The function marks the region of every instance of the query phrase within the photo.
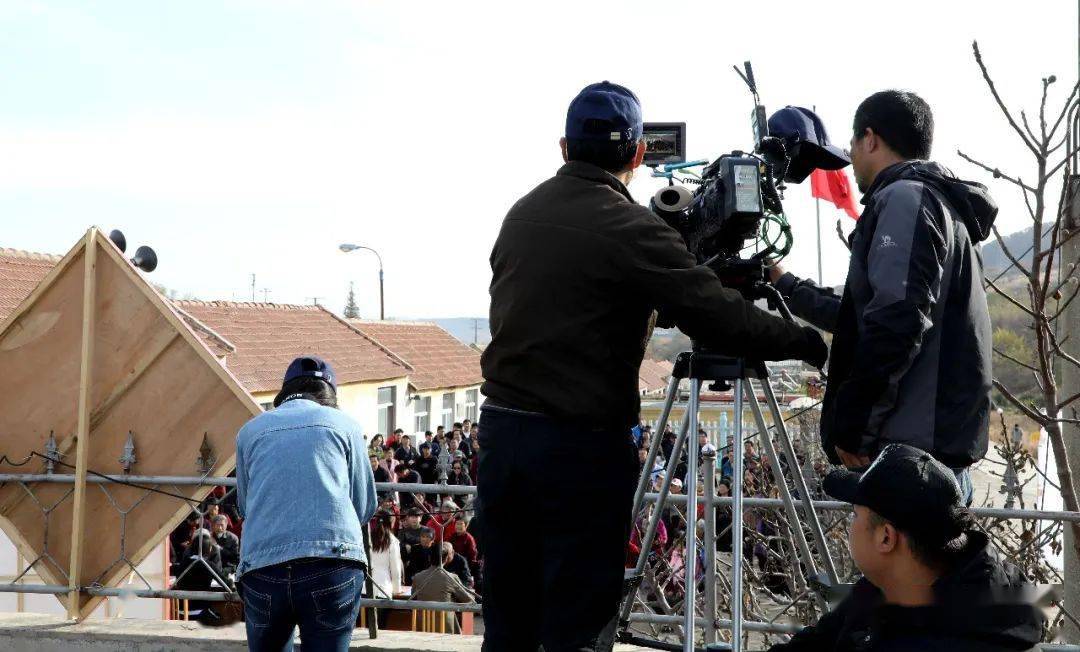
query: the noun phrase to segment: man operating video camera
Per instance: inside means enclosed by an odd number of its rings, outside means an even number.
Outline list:
[[[638,373],[654,313],[715,353],[765,360],[799,359],[820,367],[828,353],[819,333],[766,313],[723,284],[710,268],[698,264],[677,231],[632,199],[626,187],[645,154],[640,102],[630,90],[606,81],[586,87],[570,104],[561,146],[565,165],[551,178],[517,202],[506,216],[491,255],[492,272],[490,317],[493,339],[483,355],[484,395],[478,487],[485,553],[484,599],[485,651],[502,650],[610,650],[613,642],[638,461],[629,433],[639,414]],[[544,533],[528,565],[521,564],[521,542],[533,539],[537,530]],[[568,514],[584,494],[597,509],[589,514]],[[551,475],[550,468],[588,468],[576,475]]]
[[[934,122],[928,103],[914,93],[890,90],[873,94],[856,109],[850,157],[865,209],[852,235],[850,265],[842,297],[774,267],[770,277],[795,314],[834,334],[820,430],[826,452],[834,462],[861,469],[888,443],[907,443],[930,453],[955,471],[968,504],[973,497],[968,467],[986,454],[988,443],[992,333],[982,281],[982,265],[976,246],[989,235],[998,209],[982,184],[959,180],[944,167],[929,161]],[[795,113],[786,114],[787,129],[810,132],[821,127]]]

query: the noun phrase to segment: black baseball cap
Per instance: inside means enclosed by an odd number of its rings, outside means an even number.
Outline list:
[[[775,112],[768,120],[769,134],[785,141],[791,160],[785,179],[793,183],[800,183],[815,169],[834,170],[841,169],[851,163],[849,155],[841,148],[830,143],[823,123],[814,111],[801,107],[789,105]]]
[[[570,103],[567,114],[565,134],[567,139],[618,142],[624,142],[641,139],[643,131],[643,122],[640,102],[635,94],[625,87],[605,80],[585,87]]]
[[[290,364],[285,373],[283,384],[300,377],[314,377],[325,381],[336,389],[335,374],[330,364],[321,358],[316,356],[302,356],[293,360]]]
[[[826,476],[822,487],[827,494],[839,500],[867,507],[905,532],[931,543],[945,543],[960,535],[956,517],[957,510],[963,509],[962,492],[953,471],[925,451],[903,444],[888,444],[865,471],[834,470]]]

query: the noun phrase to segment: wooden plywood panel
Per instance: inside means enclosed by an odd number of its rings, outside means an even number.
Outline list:
[[[133,472],[142,475],[197,475],[196,462],[204,433],[218,457],[211,474],[222,477],[234,468],[234,445],[236,430],[260,408],[178,316],[107,239],[96,232],[90,241],[97,247],[96,294],[87,469],[111,475],[121,473],[120,456],[129,431],[134,433],[137,462]],[[84,241],[77,244],[27,300],[0,327],[0,447],[0,452],[14,459],[45,450],[45,441],[53,431],[67,462],[74,463],[81,344]],[[92,484],[86,492],[80,586],[95,582],[114,587],[131,569],[120,561],[122,527],[124,555],[137,565],[185,515],[189,509],[181,500],[111,483],[107,494]],[[46,582],[65,585],[73,536],[71,485],[39,483],[30,486],[33,496],[16,484],[0,485],[0,525],[30,560],[47,551],[51,559],[36,566]],[[200,500],[210,488],[162,488]],[[101,600],[82,596],[79,611],[84,618]],[[45,465],[36,459],[18,471],[41,471]],[[39,506],[57,504],[46,524]],[[123,522],[113,502],[123,510],[134,508]],[[59,467],[56,472],[73,473],[71,468]]]

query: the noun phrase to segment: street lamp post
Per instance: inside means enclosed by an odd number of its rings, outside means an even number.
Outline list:
[[[339,245],[339,249],[343,252],[348,253],[357,250],[366,250],[375,254],[378,260],[379,268],[379,290],[380,312],[380,320],[385,320],[384,303],[384,278],[383,265],[381,257],[375,249],[365,246],[347,243]]]

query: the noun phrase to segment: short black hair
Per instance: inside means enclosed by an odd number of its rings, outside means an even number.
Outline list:
[[[567,138],[566,143],[567,161],[579,161],[593,164],[611,173],[619,173],[626,169],[630,164],[635,156],[639,140],[621,141],[612,141],[573,139]]]
[[[302,395],[302,398],[308,399],[325,406],[334,408],[338,408],[336,391],[332,385],[324,380],[310,376],[301,376],[286,382],[274,400],[274,406],[278,407],[285,398],[297,394]]]
[[[940,531],[934,534],[914,531],[900,527],[873,511],[869,510],[871,522],[876,525],[889,523],[905,534],[913,556],[923,564],[940,571],[945,571],[952,568],[968,543],[967,532],[975,529],[977,524],[973,514],[966,508],[958,507],[952,509],[947,523],[942,524]]]
[[[854,134],[857,139],[863,137],[867,127],[884,140],[892,150],[906,159],[928,159],[931,153],[934,127],[932,112],[927,102],[913,92],[897,90],[886,90],[872,94],[861,103],[856,111],[854,119]]]

